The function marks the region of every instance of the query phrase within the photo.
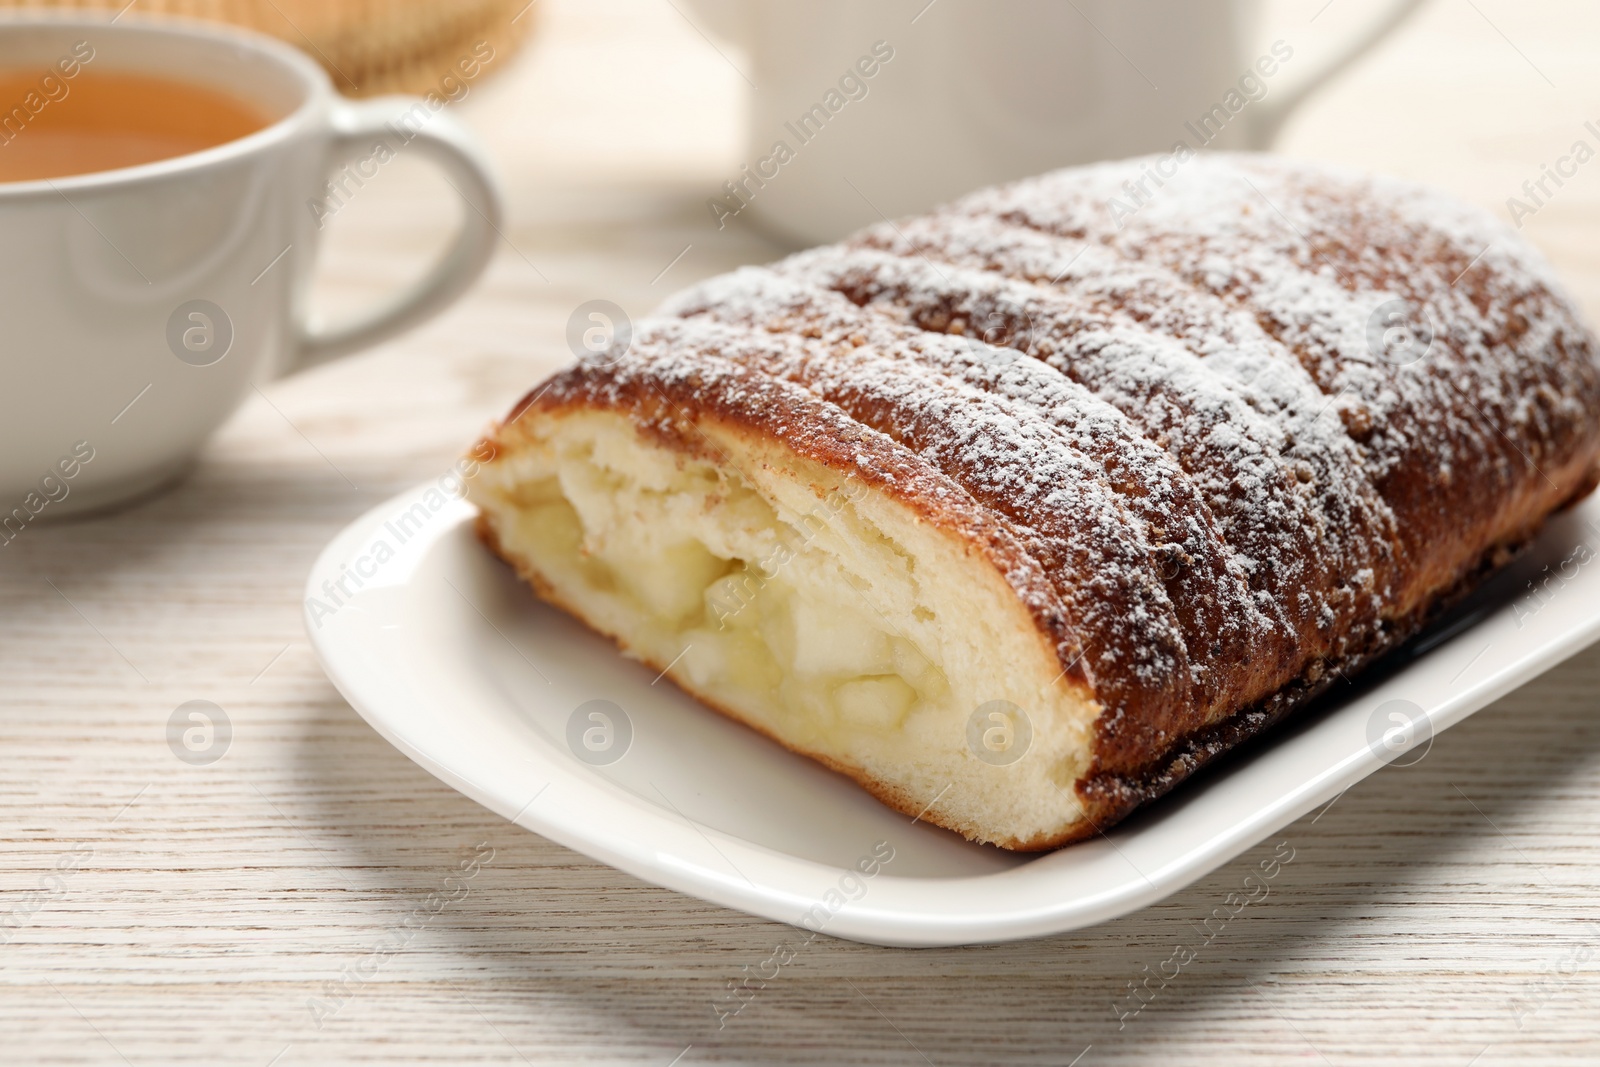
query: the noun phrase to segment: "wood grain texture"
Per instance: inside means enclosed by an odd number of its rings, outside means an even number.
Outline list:
[[[599,297],[641,312],[677,285],[782,251],[738,227],[717,233],[702,202],[739,165],[737,75],[669,5],[635,0],[615,6],[544,1],[542,32],[524,61],[461,106],[499,155],[513,202],[508,239],[483,285],[444,318],[373,353],[260,389],[178,490],[111,518],[29,528],[0,553],[0,927],[0,1062],[68,1064],[554,1063],[1055,1064],[1390,1062],[1457,1066],[1595,1061],[1600,1018],[1600,649],[1581,655],[1444,734],[1417,766],[1385,770],[1193,887],[1135,916],[1061,937],[997,947],[907,952],[818,939],[722,1031],[710,1006],[729,980],[764,959],[791,930],[645,885],[507,824],[431,778],[366,727],[321,674],[300,631],[300,585],[317,551],[342,525],[387,496],[436,473],[526,386],[568,357],[561,336],[573,307]],[[1497,209],[1600,115],[1600,72],[1589,58],[1600,17],[1578,4],[1440,3],[1296,120],[1284,147],[1430,180]],[[334,307],[354,306],[400,282],[441,239],[447,220],[435,179],[401,159],[338,217],[319,283]],[[1527,224],[1592,316],[1600,315],[1600,169],[1582,171]],[[1281,838],[1295,853],[1263,899],[1243,910],[1143,1005],[1128,988],[1204,937],[1199,926]],[[165,725],[176,706],[197,698],[226,708],[235,736],[219,763],[190,767],[168,750]],[[1282,0],[1270,15],[1308,56],[1363,15],[1363,4]],[[464,897],[429,915],[424,902],[483,843],[493,850]]]

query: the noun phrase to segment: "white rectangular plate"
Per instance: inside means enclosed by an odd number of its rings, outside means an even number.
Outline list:
[[[1328,698],[1095,840],[1035,857],[972,844],[882,806],[856,785],[709,711],[566,616],[545,606],[475,539],[470,505],[427,485],[378,506],[340,533],[319,557],[307,584],[307,633],[330,678],[360,714],[405,754],[449,785],[517,824],[650,882],[737,909],[837,936],[885,945],[922,946],[991,942],[1057,933],[1127,914],[1175,892],[1394,759],[1552,666],[1600,637],[1600,567],[1590,566],[1600,542],[1600,500],[1556,518],[1531,551],[1438,628],[1365,680]],[[1413,730],[1391,714],[1415,705]]]

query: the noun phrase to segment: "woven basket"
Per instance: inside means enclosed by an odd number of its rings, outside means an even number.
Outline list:
[[[366,96],[388,92],[424,93],[439,88],[440,80],[485,42],[494,49],[494,60],[484,70],[492,74],[524,39],[535,18],[537,4],[524,0],[134,0],[129,13],[169,14],[230,23],[264,32],[300,47],[321,62],[340,91],[348,95]],[[0,0],[0,9],[120,10],[128,5],[127,0]]]

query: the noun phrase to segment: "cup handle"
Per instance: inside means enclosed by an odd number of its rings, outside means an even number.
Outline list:
[[[348,322],[328,327],[314,321],[300,326],[298,346],[288,371],[305,369],[376,344],[438,314],[456,300],[477,280],[492,258],[505,211],[488,156],[468,129],[445,112],[432,112],[414,129],[401,121],[427,105],[415,97],[393,97],[358,103],[336,103],[330,119],[333,135],[329,151],[330,165],[371,154],[380,142],[396,154],[414,151],[439,167],[463,201],[462,221],[451,245],[423,278],[375,309]]]
[[[1330,58],[1309,74],[1279,92],[1275,99],[1261,101],[1265,106],[1257,110],[1250,128],[1250,148],[1263,150],[1270,146],[1291,114],[1311,96],[1415,13],[1428,0],[1394,0],[1388,8],[1351,36]]]

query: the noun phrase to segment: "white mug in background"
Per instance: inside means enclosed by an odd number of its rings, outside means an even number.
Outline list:
[[[0,549],[33,522],[127,502],[175,480],[193,464],[204,443],[259,382],[369,346],[441,311],[472,285],[492,256],[503,209],[486,157],[463,127],[441,111],[443,99],[387,98],[352,104],[337,96],[322,69],[300,52],[264,36],[201,23],[62,15],[0,20],[0,69],[36,72],[59,90],[69,60],[93,51],[87,70],[159,75],[223,92],[254,107],[267,119],[263,129],[207,150],[129,168],[0,186]],[[460,228],[446,254],[421,281],[363,319],[330,329],[308,322],[308,285],[331,176],[346,161],[370,162],[413,151],[439,165],[464,201]],[[5,100],[0,110],[7,117],[26,102]],[[66,95],[50,107],[71,106],[69,79]]]
[[[1394,0],[1329,59],[1309,70],[1290,46],[1255,45],[1262,0],[820,0],[691,0],[689,10],[713,33],[737,45],[749,60],[741,75],[752,85],[747,160],[707,205],[718,227],[746,217],[764,228],[805,244],[833,240],[867,223],[923,211],[974,189],[1080,163],[1171,150],[1181,139],[1193,148],[1267,148],[1288,114],[1318,87],[1392,30],[1425,0]]]

